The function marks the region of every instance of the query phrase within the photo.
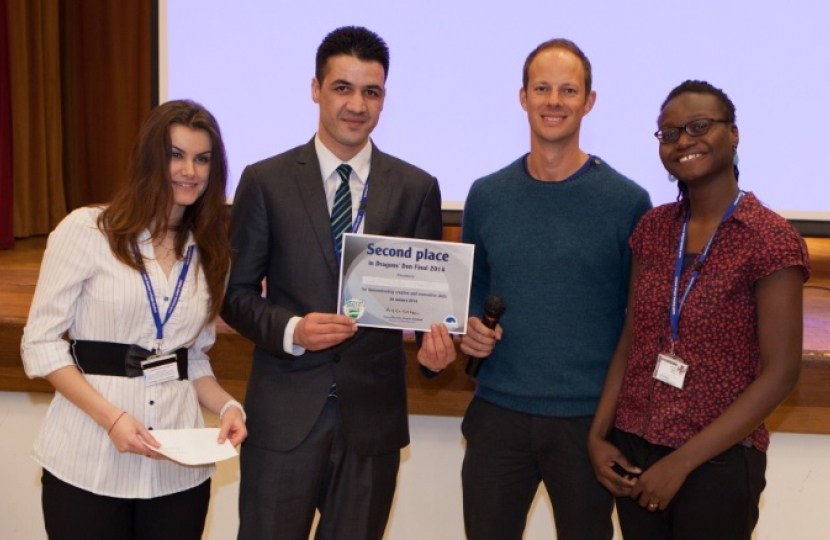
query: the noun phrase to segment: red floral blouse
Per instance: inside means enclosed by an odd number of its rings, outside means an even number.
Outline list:
[[[671,339],[670,308],[676,251],[685,215],[679,203],[660,206],[644,215],[630,239],[633,254],[640,266],[639,276],[630,293],[634,295],[631,349],[618,401],[616,423],[617,428],[644,438],[651,443],[676,448],[683,444],[721,414],[760,373],[754,285],[757,280],[785,267],[802,266],[805,282],[809,276],[809,257],[805,243],[797,231],[782,217],[761,205],[753,194],[747,192],[731,217],[719,227],[707,258],[682,309],[675,352],[688,366],[683,388],[679,389],[652,378],[658,355],[669,351]],[[748,438],[761,451],[768,449],[769,435],[763,423]],[[688,265],[681,278],[680,295],[685,291],[693,265]]]

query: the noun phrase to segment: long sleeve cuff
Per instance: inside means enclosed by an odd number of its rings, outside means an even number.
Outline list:
[[[299,356],[305,353],[306,349],[298,345],[294,345],[294,332],[297,325],[302,318],[295,316],[290,319],[286,325],[283,341],[283,350],[288,354]]]

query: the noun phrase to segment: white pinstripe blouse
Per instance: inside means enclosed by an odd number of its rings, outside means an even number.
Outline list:
[[[136,344],[151,350],[156,348],[155,328],[141,275],[114,258],[105,236],[95,225],[102,208],[77,209],[64,219],[49,237],[21,346],[24,368],[30,378],[43,377],[60,368],[74,364],[67,342],[62,337],[67,330],[70,338]],[[154,460],[130,453],[119,453],[104,429],[56,391],[34,449],[33,458],[55,476],[72,485],[96,494],[124,498],[150,498],[183,491],[204,482],[213,471],[213,466],[189,467],[166,460]],[[164,327],[164,351],[189,348],[188,380],[145,386],[142,378],[84,375],[92,386],[114,405],[126,411],[150,429],[201,428],[204,422],[192,380],[213,375],[206,352],[215,340],[215,324],[205,324],[209,299],[204,275],[200,268],[196,251],[177,307]],[[155,261],[149,233],[145,231],[138,241],[162,316],[166,311],[183,263],[179,261],[167,277]]]

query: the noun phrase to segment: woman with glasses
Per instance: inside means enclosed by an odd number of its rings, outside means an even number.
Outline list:
[[[661,108],[656,135],[662,164],[679,186],[678,200],[645,213],[630,240],[634,257],[627,320],[609,371],[587,444],[597,479],[615,495],[623,537],[629,539],[749,539],[757,521],[759,497],[765,485],[766,453],[770,438],[763,420],[791,393],[799,377],[802,348],[802,284],[809,276],[807,245],[791,225],[738,186],[738,136],[734,105],[724,92],[705,82],[686,81],[671,91]]]
[[[185,466],[161,456],[153,430],[204,427],[200,406],[220,415],[219,441],[239,445],[247,435],[242,407],[216,382],[206,353],[215,341],[215,319],[221,305],[230,262],[230,250],[223,224],[227,167],[224,147],[215,118],[200,105],[189,101],[172,101],[155,108],[143,123],[134,146],[126,181],[110,205],[79,208],[66,217],[49,237],[21,348],[25,371],[31,377],[44,377],[56,390],[34,451],[34,458],[43,468],[42,502],[46,531],[50,539],[201,539],[209,502],[211,466]]]

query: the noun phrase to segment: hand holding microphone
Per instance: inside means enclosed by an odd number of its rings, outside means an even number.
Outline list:
[[[487,296],[484,307],[484,313],[481,319],[482,324],[489,329],[495,329],[498,323],[500,318],[506,309],[506,304],[499,296]],[[477,376],[479,369],[487,356],[479,358],[468,354],[469,356],[466,368],[466,373],[472,377]]]

